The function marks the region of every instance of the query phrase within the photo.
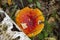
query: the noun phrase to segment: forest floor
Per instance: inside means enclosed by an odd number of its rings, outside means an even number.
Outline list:
[[[38,8],[42,11],[45,18],[45,27],[43,31],[35,37],[31,38],[33,40],[48,40],[46,39],[51,40],[60,40],[60,0],[27,0],[29,1],[25,0],[14,0],[12,1],[0,0],[0,8],[2,8],[14,21],[14,17],[12,16],[14,16],[16,11],[23,8],[27,6],[35,8]]]

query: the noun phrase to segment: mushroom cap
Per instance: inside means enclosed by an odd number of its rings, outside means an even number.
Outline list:
[[[15,20],[17,24],[22,30],[24,33],[30,37],[31,37],[35,36],[41,32],[44,27],[44,22],[43,24],[44,20],[44,17],[41,11],[37,8],[33,9],[33,8],[26,7],[16,12],[16,16]]]

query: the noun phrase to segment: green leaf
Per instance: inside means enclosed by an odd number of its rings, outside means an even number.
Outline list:
[[[52,28],[50,24],[48,24],[47,30],[50,31],[51,31]]]
[[[39,8],[41,8],[41,4],[37,1],[36,2],[36,6]]]
[[[52,27],[52,25],[48,23],[47,19],[45,22],[45,30],[48,31],[46,30],[51,31]]]
[[[51,16],[54,17],[56,17],[57,11],[55,10],[53,11]]]
[[[41,32],[38,36],[38,37],[40,40],[44,38],[43,32],[42,34]]]
[[[46,30],[44,33],[45,38],[46,37],[48,36],[48,32]]]
[[[32,0],[28,0],[29,3],[32,3],[34,1]]]

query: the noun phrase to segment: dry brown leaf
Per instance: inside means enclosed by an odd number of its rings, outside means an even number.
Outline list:
[[[48,21],[48,23],[51,23],[55,21],[56,20],[52,17],[50,17]]]

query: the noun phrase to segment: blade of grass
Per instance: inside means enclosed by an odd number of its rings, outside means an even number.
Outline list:
[[[20,1],[22,5],[22,7],[24,7],[23,2],[23,0],[20,0]]]
[[[36,6],[39,8],[41,8],[41,4],[37,1],[36,2]]]
[[[16,4],[11,14],[11,18],[15,15],[14,11],[15,13],[17,6]]]
[[[34,1],[32,0],[28,0],[29,3],[32,3]]]

